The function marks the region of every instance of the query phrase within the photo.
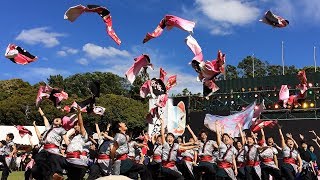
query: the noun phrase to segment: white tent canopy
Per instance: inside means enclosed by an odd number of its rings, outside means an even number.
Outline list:
[[[16,127],[12,126],[0,126],[0,140],[5,140],[6,136],[8,133],[12,133],[14,134],[14,138],[13,142],[17,144],[28,145],[30,145],[30,143],[28,135],[26,135],[23,137],[22,138],[19,134],[19,132]],[[38,144],[39,142],[35,132],[35,130],[33,126],[24,126],[24,127],[32,132],[32,136],[31,140],[34,145]],[[45,131],[45,126],[37,126],[41,134],[42,133]]]

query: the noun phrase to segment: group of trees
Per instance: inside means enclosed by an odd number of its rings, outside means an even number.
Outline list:
[[[246,78],[253,77],[253,71],[254,73],[254,77],[260,77],[278,75],[282,75],[283,73],[283,69],[281,65],[272,65],[267,62],[268,61],[263,61],[255,57],[249,56],[248,56],[239,62],[237,66],[229,65],[226,66],[226,79],[231,80],[229,79]],[[284,66],[284,74],[295,74],[301,69],[294,67],[296,66],[292,65],[290,66]],[[313,66],[308,66],[301,68],[304,69],[308,73],[314,72],[315,70]]]
[[[141,84],[136,83],[132,86],[126,79],[111,73],[93,72],[95,73],[76,74],[66,78],[59,75],[48,77],[48,84],[52,87],[56,87],[64,90],[69,96],[68,100],[62,102],[61,106],[62,108],[66,105],[71,105],[74,101],[79,102],[91,96],[89,85],[94,80],[100,81],[101,85],[101,93],[100,97],[96,99],[96,105],[106,107],[105,116],[101,117],[93,114],[83,114],[87,127],[93,127],[94,123],[97,122],[105,124],[114,120],[124,120],[131,129],[141,129],[145,128],[145,117],[148,111],[148,105],[147,100],[138,98],[139,90],[136,88],[141,86]],[[32,121],[36,121],[38,125],[43,125],[42,119],[37,110],[35,103],[39,85],[46,85],[42,82],[32,85],[20,79],[13,79],[11,80],[0,81],[0,123],[8,125],[32,125]],[[66,114],[60,109],[55,108],[50,100],[43,100],[40,106],[43,110],[48,118],[51,120],[56,117],[61,117],[72,114]],[[141,77],[138,77],[137,82],[142,82]]]

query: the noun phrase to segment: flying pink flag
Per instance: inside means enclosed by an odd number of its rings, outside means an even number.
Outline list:
[[[265,23],[274,27],[282,28],[287,26],[288,24],[289,26],[289,21],[279,16],[274,14],[270,11],[270,10],[266,12],[263,18],[258,21]]]
[[[167,74],[168,73],[163,70],[165,69],[160,68],[160,78],[163,82],[164,80],[164,79]]]
[[[153,68],[153,66],[150,62],[150,57],[148,55],[144,54],[140,56],[135,58],[134,61],[135,61],[133,65],[129,68],[125,74],[127,78],[130,82],[132,85],[137,75],[141,70],[142,68],[146,68],[149,67]]]
[[[19,134],[21,137],[22,139],[25,135],[30,134],[28,135],[32,136],[32,132],[24,127],[20,125],[17,125],[16,127],[19,132]]]
[[[281,88],[279,94],[279,100],[284,101],[288,99],[289,99],[289,90],[287,85],[281,85]]]
[[[261,120],[257,120],[251,127],[251,131],[255,133],[260,131],[262,129],[266,127],[270,127],[271,128],[273,127],[278,123],[277,120],[269,120],[265,121]]]
[[[148,80],[141,86],[140,91],[140,95],[142,98],[146,98],[146,97],[150,92],[151,84],[151,80]]]
[[[75,114],[71,115],[70,117],[66,116],[65,115],[62,119],[62,127],[66,130],[68,131],[69,130],[74,127],[75,123],[78,119],[77,120],[77,115]]]
[[[199,62],[202,62],[203,61],[203,57],[202,50],[197,41],[190,35],[185,39],[185,41],[187,45],[194,54],[193,60],[195,60]]]
[[[176,81],[177,75],[173,75],[169,77],[166,84],[166,90],[168,91],[173,87],[177,85],[177,79]]]
[[[42,101],[44,97],[48,99],[49,97],[50,99],[50,95],[53,89],[54,88],[52,88],[48,85],[44,86],[40,86],[38,92],[36,100],[36,106],[38,107],[41,102]]]
[[[119,37],[118,37],[113,29],[112,24],[112,18],[109,10],[105,7],[100,6],[96,5],[90,5],[84,6],[80,4],[69,8],[65,13],[64,18],[65,19],[69,20],[70,22],[74,22],[82,13],[87,12],[93,12],[99,14],[99,16],[101,16],[106,26],[106,30],[109,36],[119,45],[121,44],[121,41]]]
[[[18,46],[14,44],[9,44],[7,48],[5,53],[5,57],[9,59],[14,63],[22,65],[28,64],[37,60],[38,59],[37,56],[35,56],[31,54],[27,51],[19,46]]]
[[[155,38],[161,35],[165,27],[167,27],[168,30],[170,30],[174,27],[176,27],[186,31],[190,33],[192,33],[195,26],[195,22],[189,21],[173,15],[166,15],[160,22],[156,29],[151,33],[147,33],[143,41],[143,43],[145,43],[149,41],[150,39]]]
[[[61,104],[59,103],[63,100],[67,100],[68,98],[68,94],[66,92],[62,91],[60,93],[56,93],[52,95],[55,97],[56,97],[56,104]]]
[[[206,114],[204,121],[204,125],[212,131],[216,132],[215,123],[217,120],[219,125],[224,127],[224,132],[229,134],[230,136],[234,137],[238,137],[239,133],[239,129],[237,125],[239,123],[242,125],[243,129],[249,129],[252,124],[252,119],[254,112],[254,108],[256,104],[255,102],[254,102],[243,110],[243,111],[227,116],[220,116],[208,114]]]

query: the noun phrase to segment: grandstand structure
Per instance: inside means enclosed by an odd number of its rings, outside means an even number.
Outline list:
[[[218,115],[228,115],[240,111],[254,101],[259,105],[263,100],[266,108],[262,113],[260,119],[267,119],[290,120],[315,120],[320,119],[320,72],[316,72],[314,73],[308,73],[307,76],[308,83],[307,98],[298,106],[293,107],[292,109],[284,108],[279,100],[279,92],[282,85],[288,85],[291,94],[295,94],[299,91],[295,88],[299,83],[297,75],[285,75],[261,77],[236,79],[230,80],[220,80],[215,83],[221,88],[211,96],[209,100],[198,96],[189,96],[189,113],[196,112],[208,113]],[[211,91],[204,86],[204,96]]]

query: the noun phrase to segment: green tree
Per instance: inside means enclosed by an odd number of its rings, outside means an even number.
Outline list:
[[[65,88],[65,85],[63,76],[59,75],[50,75],[48,79],[46,80],[48,80],[48,84],[52,87],[57,87],[63,89]]]
[[[267,72],[266,67],[267,69],[267,67],[266,63],[255,57],[249,56],[248,56],[245,58],[240,62],[239,62],[237,67],[241,76],[242,77],[246,78],[251,77],[253,77],[253,60],[254,62],[254,76],[257,77],[262,77],[266,76]]]
[[[278,65],[268,65],[267,68],[267,75],[269,76],[278,75],[282,75],[282,66]]]
[[[236,67],[231,65],[227,65],[226,68],[226,79],[228,80],[235,79],[239,78],[238,74],[237,69]]]

